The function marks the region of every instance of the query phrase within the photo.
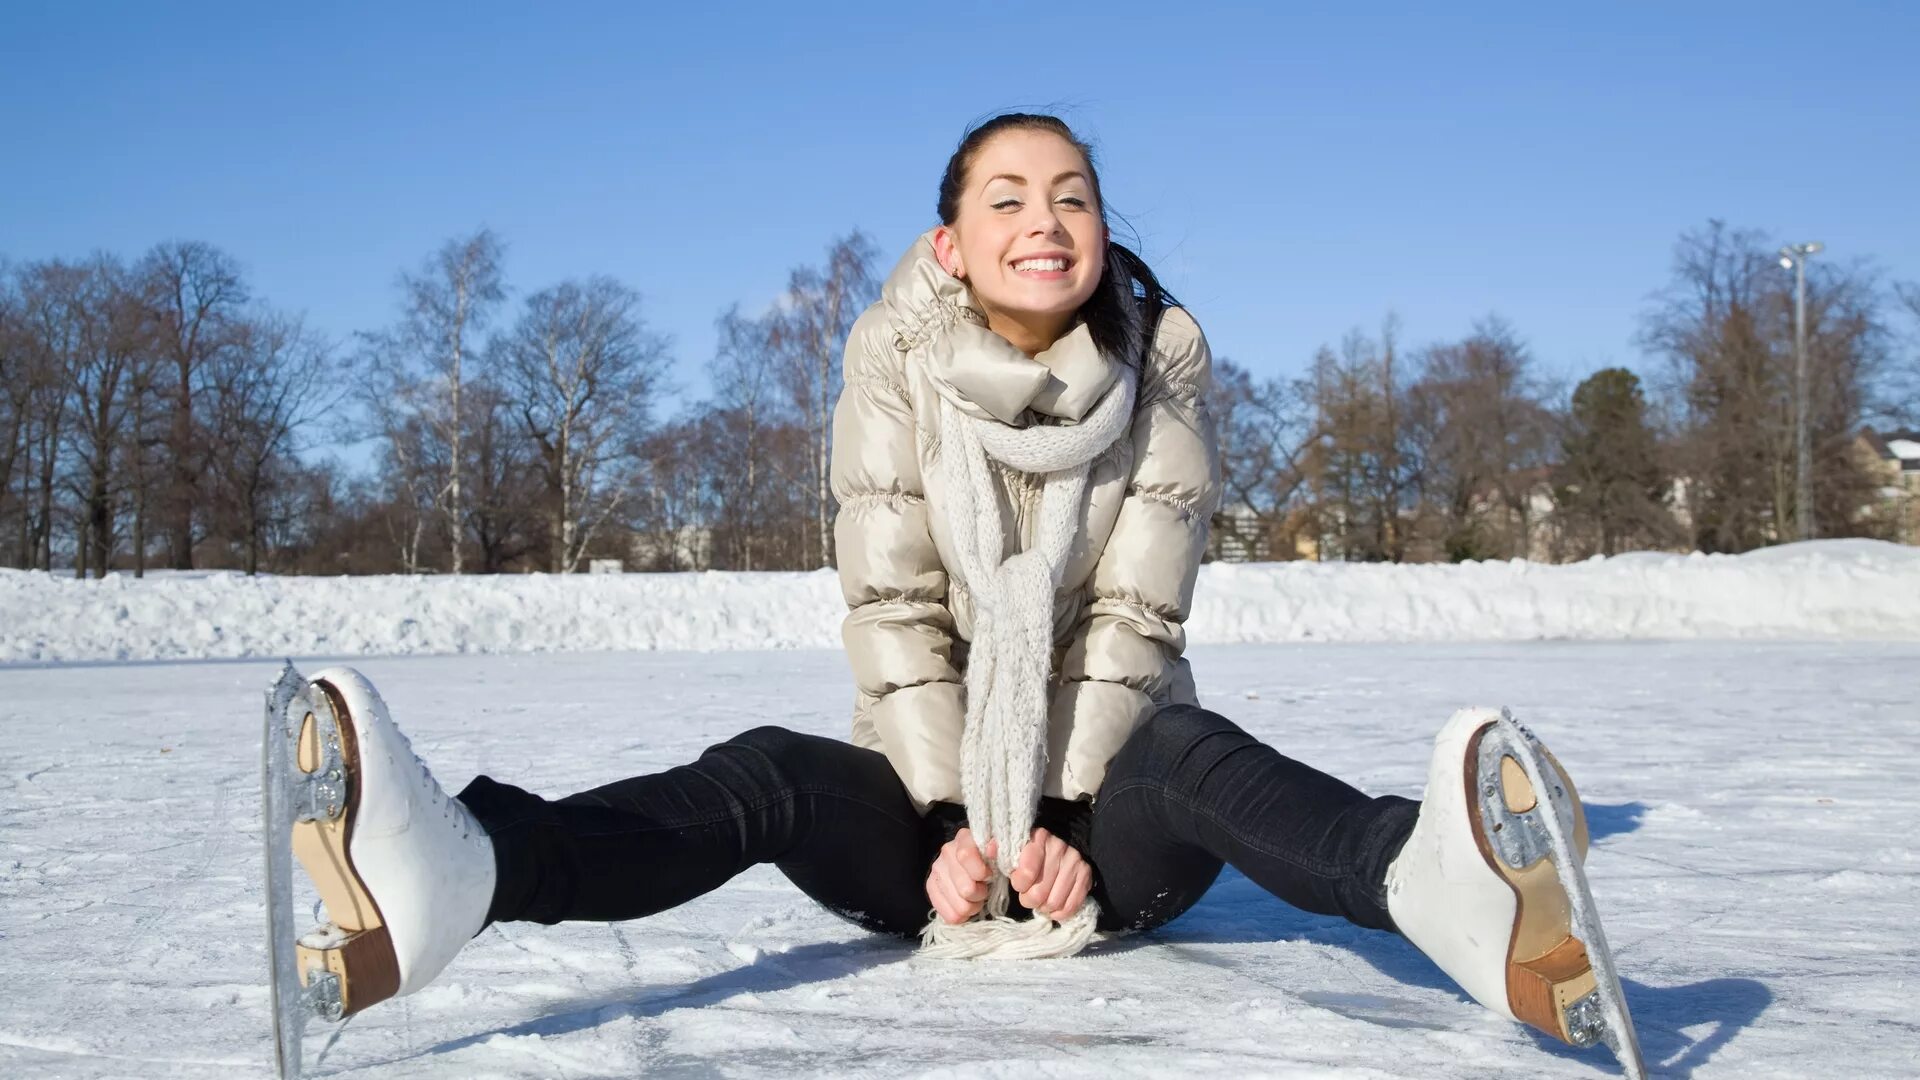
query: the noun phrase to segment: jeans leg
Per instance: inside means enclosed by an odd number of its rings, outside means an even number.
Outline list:
[[[1369,798],[1346,783],[1278,753],[1221,716],[1193,706],[1165,707],[1133,734],[1116,757],[1094,805],[1090,856],[1102,880],[1099,898],[1110,922],[1140,930],[1165,923],[1196,902],[1225,862],[1291,905],[1316,913],[1341,915],[1362,926],[1393,929],[1385,904],[1385,871],[1412,829],[1419,803],[1396,796]]]
[[[924,924],[929,908],[923,885],[931,859],[922,820],[884,755],[835,740],[764,726],[712,747],[693,763],[551,801],[482,776],[459,794],[494,843],[498,880],[488,920],[553,923],[565,920],[617,921],[655,914],[710,891],[752,865],[773,862],[810,897],[868,929],[912,935]]]

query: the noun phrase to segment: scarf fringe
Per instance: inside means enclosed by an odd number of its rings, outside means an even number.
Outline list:
[[[1036,914],[1028,920],[1016,920],[1001,914],[984,914],[966,923],[950,924],[935,916],[922,931],[921,955],[936,959],[1023,960],[1065,958],[1079,953],[1093,940],[1098,921],[1099,906],[1089,897],[1073,915],[1061,922]],[[1002,877],[995,882],[1004,895],[1005,881]]]

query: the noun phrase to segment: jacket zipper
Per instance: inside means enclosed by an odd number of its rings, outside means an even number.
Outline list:
[[[1010,470],[1009,475],[1015,484],[1016,534],[1019,551],[1030,551],[1035,541],[1035,531],[1037,524],[1037,503],[1041,486],[1033,474]]]

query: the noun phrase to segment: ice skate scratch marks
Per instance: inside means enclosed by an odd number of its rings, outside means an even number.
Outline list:
[[[519,938],[516,932],[510,932],[503,923],[493,923],[492,930],[503,940],[528,956],[546,963],[561,965],[567,968],[570,975],[583,989],[589,985],[586,973],[577,963],[573,962],[564,950],[545,947],[533,948]]]
[[[177,876],[175,881],[194,882],[204,881],[220,847],[216,833],[217,825],[209,825],[198,841],[201,849],[199,857],[194,865]],[[143,939],[147,930],[164,918],[170,916],[190,890],[170,887],[161,893],[166,899],[136,921],[134,932],[136,939]],[[223,823],[232,777],[222,777],[216,783],[211,811],[205,820],[210,823]],[[122,897],[133,895],[134,890],[121,894]],[[258,839],[251,839],[252,844],[259,844]]]
[[[637,974],[638,964],[637,955],[630,941],[622,929],[616,924],[608,924],[608,928],[616,942],[627,974],[631,977]]]
[[[193,1065],[248,1069],[258,1068],[259,1062],[253,1057],[223,1058],[162,1057],[149,1054],[125,1055],[90,1049],[65,1040],[52,1040],[5,1032],[0,1032],[0,1046],[42,1053],[114,1061],[138,1062],[144,1066],[165,1065]]]

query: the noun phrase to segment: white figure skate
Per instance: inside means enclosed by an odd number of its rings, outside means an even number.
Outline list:
[[[301,1065],[300,1036],[309,1015],[337,1021],[380,1001],[417,990],[436,976],[484,923],[495,885],[492,845],[469,811],[444,793],[416,757],[369,682],[349,668],[331,668],[305,680],[289,663],[267,697],[263,761],[275,1043],[281,1076],[298,1077]],[[296,857],[326,907],[328,922],[295,940],[291,864]]]
[[[1483,1005],[1578,1047],[1606,1041],[1631,1079],[1646,1076],[1637,1039],[1583,869],[1589,829],[1573,782],[1543,745],[1504,710],[1472,709],[1456,713],[1438,735],[1424,800],[1414,831],[1388,871],[1388,909],[1400,931]]]

